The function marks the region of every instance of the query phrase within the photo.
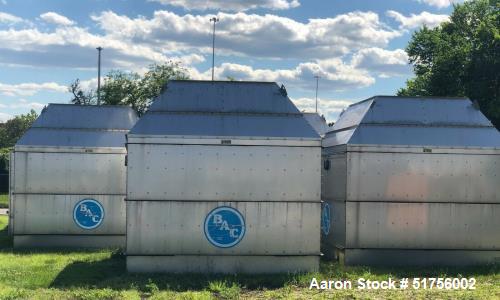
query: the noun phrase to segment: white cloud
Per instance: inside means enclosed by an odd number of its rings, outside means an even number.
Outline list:
[[[69,89],[65,86],[60,85],[54,82],[48,82],[46,83],[30,83],[12,84],[8,84],[0,83],[0,94],[7,96],[31,96],[41,91],[46,91],[64,93]]]
[[[364,69],[376,74],[380,77],[403,76],[411,75],[411,68],[408,63],[408,55],[403,49],[389,50],[378,48],[367,48],[359,51],[353,55],[352,62],[353,66],[360,69]]]
[[[233,0],[229,1],[225,0],[213,0],[209,1],[205,0],[148,0],[152,2],[157,2],[166,5],[181,7],[187,10],[210,10],[233,11],[244,11],[259,8],[264,8],[274,10],[282,10],[294,8],[300,6],[300,2],[297,0]]]
[[[70,26],[75,24],[75,22],[71,20],[66,17],[61,15],[54,12],[46,12],[48,13],[41,14],[40,17],[45,22],[57,25],[66,26]]]
[[[318,97],[318,112],[320,115],[324,115],[328,122],[335,121],[338,117],[341,112],[350,105],[356,101],[350,100],[329,99]],[[292,100],[297,107],[302,111],[309,112],[315,112],[315,104],[316,100],[313,98],[301,97],[303,98],[292,98]]]
[[[10,104],[6,105],[2,105],[6,108],[15,109],[30,109],[39,110],[46,106],[47,105],[42,103],[36,102],[31,102],[25,99],[20,99],[15,103]]]
[[[223,13],[218,14],[216,45],[219,54],[234,54],[267,58],[299,58],[306,57],[313,58],[338,56],[348,53],[353,50],[375,46],[382,47],[387,45],[392,39],[401,35],[399,31],[389,29],[379,19],[378,15],[373,12],[361,12],[357,11],[336,16],[332,18],[316,19],[311,19],[304,23],[288,18],[269,14],[263,15],[240,13],[231,14]],[[106,33],[109,38],[171,50],[181,47],[187,51],[200,51],[206,54],[211,53],[211,34],[212,30],[209,21],[210,15],[185,15],[181,16],[169,11],[156,11],[151,19],[140,17],[134,19],[108,11],[92,17]]]
[[[11,24],[20,23],[24,21],[22,18],[9,14],[4,12],[0,12],[0,23],[4,23]]]
[[[166,11],[156,11],[152,18],[139,17],[131,18],[108,11],[91,17],[103,30],[105,34],[91,33],[88,29],[75,26],[60,26],[48,31],[32,28],[0,30],[0,63],[29,66],[83,68],[95,68],[96,47],[103,46],[103,68],[141,69],[153,62],[161,63],[170,60],[179,61],[187,65],[203,62],[211,53],[211,28],[208,20],[211,15],[179,15]],[[217,24],[217,34],[216,43],[218,57],[231,54],[268,59],[325,59],[337,57],[368,47],[384,47],[394,38],[401,35],[400,31],[391,29],[381,22],[377,14],[372,12],[352,12],[329,18],[308,20],[307,22],[298,22],[292,19],[269,14],[263,15],[240,13],[232,14],[222,13],[218,14],[221,21]]]
[[[428,27],[433,28],[438,26],[444,22],[449,21],[449,16],[447,15],[434,14],[424,11],[417,15],[413,14],[407,17],[396,11],[391,10],[387,11],[387,15],[395,20],[401,24],[400,27],[402,29],[412,29],[419,28],[424,25]]]
[[[433,6],[439,8],[443,8],[448,7],[455,3],[459,3],[464,1],[462,0],[418,0],[419,2],[424,3],[428,5]]]
[[[322,88],[329,90],[342,91],[342,90],[366,87],[374,83],[375,79],[369,75],[366,71],[356,69],[349,65],[344,64],[340,59],[333,59],[315,62],[301,63],[293,69],[255,69],[250,66],[231,63],[224,63],[215,67],[215,77],[222,80],[231,77],[237,80],[260,81],[271,81],[280,82],[292,86],[296,89],[305,90],[314,90],[316,82],[314,76],[317,75],[321,76],[321,80]],[[211,75],[211,69],[203,73],[198,73],[196,69],[188,68],[191,78],[196,79],[209,79]]]
[[[0,123],[3,123],[12,118],[13,118],[13,116],[9,114],[0,112]]]

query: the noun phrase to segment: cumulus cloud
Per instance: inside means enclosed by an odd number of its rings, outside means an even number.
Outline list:
[[[46,12],[48,13],[41,14],[40,17],[45,22],[57,25],[64,26],[70,26],[75,24],[75,22],[66,17],[61,15],[54,12]]]
[[[224,0],[213,0],[209,1],[205,0],[148,0],[152,2],[157,2],[166,5],[181,7],[187,10],[210,10],[233,11],[244,11],[252,9],[261,8],[276,10],[284,10],[294,8],[300,6],[300,2],[297,0],[234,0],[230,1]]]
[[[338,99],[329,99],[318,97],[318,113],[325,116],[328,121],[335,121],[343,110],[356,101],[346,99],[342,100]],[[293,98],[291,99],[294,103],[301,111],[308,112],[314,112],[316,100],[313,98],[301,97],[303,98]]]
[[[4,12],[0,12],[0,23],[13,24],[20,23],[24,21],[22,18],[9,14]]]
[[[439,8],[445,8],[450,6],[455,3],[459,3],[464,1],[462,0],[418,0],[419,2],[424,3],[428,5],[433,6]]]
[[[1,112],[0,113],[0,123],[3,123],[9,120],[9,119],[13,118],[13,116],[9,114]],[[2,108],[1,105],[0,108]]]
[[[300,58],[305,56],[311,58],[340,56],[353,50],[373,46],[385,47],[392,39],[401,35],[399,31],[389,29],[379,20],[379,16],[373,12],[361,12],[357,11],[339,15],[332,18],[316,19],[311,19],[306,22],[299,22],[292,19],[269,14],[263,15],[240,13],[231,14],[223,13],[216,14],[220,20],[217,24],[217,31],[216,44],[219,54],[234,54],[267,58]],[[109,37],[115,39],[126,40],[132,43],[144,44],[166,48],[171,47],[180,47],[195,51],[210,52],[211,28],[209,21],[210,15],[180,15],[167,11],[156,11],[153,17],[149,19],[143,17],[131,18],[108,11],[92,17]],[[170,45],[164,42],[169,41]]]
[[[19,99],[17,102],[9,104],[5,104],[1,106],[0,107],[0,108],[19,109],[30,109],[39,110],[43,108],[43,107],[47,105],[42,103],[36,102],[31,102],[25,99]]]
[[[58,84],[54,82],[49,82],[45,83],[32,83],[10,84],[0,83],[0,94],[7,96],[31,96],[41,91],[59,92],[62,93],[67,92],[67,87]]]
[[[329,90],[341,91],[352,88],[359,88],[366,87],[374,83],[375,79],[369,75],[366,71],[356,69],[349,65],[344,64],[340,58],[318,62],[301,63],[293,69],[255,69],[250,66],[231,63],[224,63],[215,68],[215,78],[223,80],[230,77],[236,80],[259,81],[272,81],[284,83],[292,86],[297,89],[306,90],[314,90],[316,82],[313,76],[318,75],[322,77],[322,88]],[[193,68],[189,69],[191,78],[196,79],[209,79],[211,75],[211,69],[201,74]]]
[[[391,10],[387,11],[387,15],[395,20],[400,23],[400,29],[413,29],[418,28],[424,25],[428,27],[433,28],[438,26],[444,22],[449,21],[449,16],[447,15],[433,14],[425,11],[417,15],[412,13],[409,17],[395,11]]]
[[[411,74],[411,68],[408,63],[408,55],[403,49],[389,50],[378,48],[367,48],[359,51],[353,55],[352,61],[352,65],[357,68],[368,70],[376,74],[381,77],[400,76],[405,76]]]

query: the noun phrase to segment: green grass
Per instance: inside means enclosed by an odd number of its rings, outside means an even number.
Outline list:
[[[189,274],[180,275],[158,274],[127,274],[124,256],[118,252],[110,250],[92,251],[13,251],[10,238],[6,236],[7,217],[0,216],[0,299],[167,299],[227,299],[248,298],[271,299],[388,299],[500,299],[500,266],[460,269],[386,269],[362,267],[342,267],[335,263],[323,262],[319,273],[314,274],[253,276],[247,275],[211,275]],[[397,279],[403,277],[476,277],[478,288],[474,291],[409,290],[401,291],[365,291],[351,290],[325,291],[309,290],[308,286],[312,277],[320,279],[340,279],[356,281],[360,277],[375,280]]]
[[[8,208],[9,206],[9,199],[8,194],[0,194],[0,208]]]

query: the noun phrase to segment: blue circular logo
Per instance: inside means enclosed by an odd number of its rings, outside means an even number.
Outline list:
[[[76,204],[74,208],[73,215],[74,220],[76,224],[80,227],[84,229],[94,229],[98,227],[102,222],[104,218],[104,210],[101,204],[97,201],[93,199],[83,199]]]
[[[321,228],[324,235],[328,235],[330,230],[331,223],[330,214],[330,207],[328,203],[323,203],[322,207],[321,216]]]
[[[205,235],[211,244],[212,243],[215,247],[226,248],[233,247],[241,241],[245,233],[245,222],[243,216],[236,209],[229,207],[224,206],[213,209],[207,216],[205,220],[204,229]]]

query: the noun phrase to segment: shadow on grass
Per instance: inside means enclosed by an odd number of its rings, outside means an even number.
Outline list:
[[[13,245],[12,236],[11,238],[8,234],[8,227],[6,226],[0,230],[0,251],[7,250],[11,250]]]
[[[144,292],[148,292],[152,284],[162,290],[168,290],[180,292],[187,291],[200,291],[209,289],[211,283],[218,282],[222,282],[228,286],[236,285],[240,287],[253,290],[270,289],[283,288],[286,284],[296,282],[299,275],[289,274],[267,275],[236,275],[214,274],[143,274],[127,273],[125,257],[117,253],[109,259],[93,262],[76,262],[69,265],[60,272],[50,285],[51,288],[65,289],[74,288],[107,288],[115,290],[137,289]]]
[[[167,290],[179,292],[209,290],[211,285],[215,282],[221,282],[229,286],[235,285],[248,290],[278,289],[289,285],[300,286],[308,286],[312,277],[324,279],[352,279],[356,280],[367,275],[382,276],[384,280],[390,277],[394,278],[415,277],[454,277],[461,276],[465,277],[485,275],[494,275],[500,273],[500,264],[476,267],[446,268],[407,268],[389,268],[358,266],[360,267],[350,267],[342,266],[337,263],[322,261],[320,273],[310,274],[240,275],[206,274],[139,274],[127,273],[126,268],[125,258],[122,254],[116,253],[109,259],[93,262],[75,262],[63,269],[49,287],[62,289],[77,288],[108,288],[114,290],[138,289],[143,292],[148,292],[152,285],[161,290]]]
[[[448,267],[444,266],[430,266],[422,267],[400,266],[344,266],[340,265],[336,262],[326,262],[326,261],[321,264],[321,269],[320,273],[323,275],[327,275],[331,278],[344,278],[356,276],[362,277],[367,275],[382,276],[396,278],[403,278],[446,277],[465,277],[500,274],[500,264],[494,264],[475,266]]]

